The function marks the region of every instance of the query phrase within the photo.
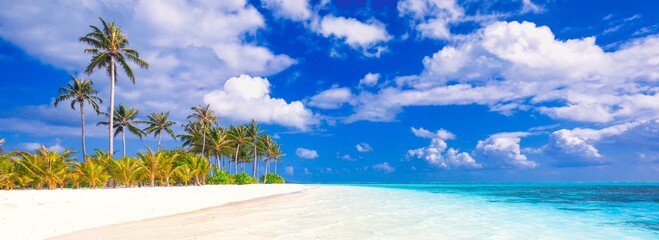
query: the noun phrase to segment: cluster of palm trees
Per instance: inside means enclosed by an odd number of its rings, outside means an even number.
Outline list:
[[[274,161],[274,171],[275,175],[277,163],[281,161],[284,155],[278,143],[269,135],[264,133],[259,127],[257,122],[253,120],[248,124],[244,125],[232,126],[228,128],[223,128],[217,124],[217,118],[214,114],[209,105],[193,107],[193,114],[189,115],[187,119],[194,120],[187,123],[184,127],[186,133],[178,136],[183,142],[183,147],[187,149],[191,152],[210,159],[215,158],[215,166],[219,169],[227,170],[230,173],[237,174],[240,172],[245,173],[248,171],[248,167],[252,166],[251,176],[255,178],[259,176],[259,162],[262,161],[265,165],[263,175],[267,175],[271,169],[270,162]]]
[[[85,186],[91,187],[142,186],[198,185],[205,184],[209,177],[215,177],[223,174],[228,176],[226,183],[242,183],[238,179],[250,178],[249,182],[258,182],[260,161],[265,165],[261,181],[267,183],[268,179],[282,179],[276,175],[277,164],[284,155],[278,143],[260,129],[257,122],[253,120],[248,124],[224,128],[218,125],[218,118],[207,104],[191,108],[192,112],[188,117],[188,123],[183,126],[184,134],[176,135],[172,129],[176,122],[169,120],[169,112],[150,113],[145,120],[138,120],[139,110],[120,104],[115,109],[115,84],[119,67],[134,84],[135,77],[128,61],[132,62],[141,68],[148,69],[149,64],[139,57],[138,51],[128,47],[128,38],[114,22],[109,23],[100,18],[102,27],[90,26],[92,31],[78,40],[91,46],[83,51],[93,56],[85,72],[91,75],[95,69],[104,69],[110,77],[110,95],[109,112],[100,112],[100,106],[104,101],[96,94],[92,80],[71,76],[71,83],[59,89],[60,95],[55,98],[54,105],[69,101],[72,109],[79,108],[81,118],[82,154],[84,161],[78,162],[70,149],[61,153],[49,150],[43,146],[32,153],[20,151],[3,153],[1,146],[5,139],[0,139],[0,189],[29,188],[39,189],[46,188],[51,189],[68,186],[76,187]],[[107,118],[96,125],[108,126],[109,146],[108,151],[96,150],[94,155],[86,154],[84,105],[91,106],[96,113]],[[159,140],[155,153],[149,147],[145,153],[137,153],[137,157],[126,156],[126,132],[136,135],[140,139],[151,134]],[[170,150],[161,149],[162,134],[182,139],[182,147]],[[114,139],[120,132],[122,140],[122,157],[115,160]],[[274,160],[274,173],[270,173],[272,166]],[[140,123],[147,126],[140,128]]]
[[[160,186],[183,185],[204,185],[212,167],[206,160],[181,149],[177,150],[164,150],[155,152],[149,149],[144,153],[138,153],[137,157],[125,157],[115,160],[108,153],[97,150],[95,155],[87,156],[84,162],[78,162],[72,155],[73,151],[67,150],[61,153],[42,147],[33,153],[25,152],[14,152],[2,155],[0,159],[0,189],[10,190],[18,188],[51,189],[69,187],[87,187],[91,188],[106,187]]]

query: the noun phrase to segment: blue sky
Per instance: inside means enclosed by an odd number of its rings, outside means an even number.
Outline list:
[[[73,75],[93,79],[101,97],[109,100],[109,80],[104,74],[84,75],[83,70],[90,58],[76,39],[89,31],[88,25],[99,25],[98,17],[116,21],[128,35],[131,44],[151,65],[150,70],[136,70],[137,81],[134,86],[123,76],[118,79],[116,102],[139,108],[143,119],[150,112],[170,111],[173,119],[183,124],[191,106],[210,103],[224,127],[257,119],[283,146],[286,156],[277,169],[289,180],[308,182],[423,182],[450,181],[659,181],[659,24],[658,1],[488,1],[416,0],[328,1],[286,0],[208,2],[184,1],[6,1],[0,2],[0,103],[0,138],[6,138],[6,150],[28,150],[42,144],[54,150],[80,149],[79,114],[66,106],[52,107],[52,100]],[[94,124],[102,119],[87,110],[88,149],[106,148],[106,130]],[[129,137],[129,154],[155,146],[155,140]],[[164,137],[164,146],[175,147],[180,143]]]

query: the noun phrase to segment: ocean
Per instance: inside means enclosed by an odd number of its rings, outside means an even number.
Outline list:
[[[439,238],[456,239],[659,239],[659,183],[510,183],[502,184],[463,183],[459,184],[388,184],[348,185],[366,187],[361,198],[371,198],[378,199],[378,207],[373,207],[373,211],[392,211],[391,217],[406,222],[404,218],[414,218],[418,220],[407,223],[406,227],[418,230],[387,235],[413,238],[435,236]],[[368,188],[382,189],[382,192],[369,192]],[[393,205],[391,210],[381,206]]]

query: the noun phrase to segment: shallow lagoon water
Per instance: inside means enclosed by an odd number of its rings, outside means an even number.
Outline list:
[[[350,185],[337,191],[322,191],[312,194],[302,203],[293,204],[283,211],[298,213],[283,218],[281,228],[290,230],[271,236],[280,239],[302,239],[306,238],[339,239],[659,239],[659,185],[655,184],[532,184],[392,184]],[[299,226],[299,229],[285,226]]]

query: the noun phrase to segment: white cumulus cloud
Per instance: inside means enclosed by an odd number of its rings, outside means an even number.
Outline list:
[[[460,168],[482,168],[481,164],[476,162],[468,153],[459,151],[453,148],[448,148],[447,140],[456,138],[454,134],[446,130],[442,129],[432,132],[422,128],[417,129],[412,127],[411,129],[414,135],[418,137],[431,139],[429,146],[415,149],[408,150],[407,156],[423,159],[429,164],[436,167],[445,169]]]
[[[359,82],[359,86],[369,86],[367,87],[375,86],[380,78],[381,77],[379,73],[372,73],[368,72]]]
[[[533,168],[539,166],[536,162],[529,160],[526,155],[522,154],[520,148],[520,137],[526,136],[529,134],[525,132],[515,132],[511,133],[500,133],[489,136],[487,139],[479,141],[474,151],[475,155],[484,161],[489,163],[492,167],[499,168],[497,167],[506,168]]]
[[[376,164],[372,166],[372,168],[378,171],[381,171],[385,173],[386,174],[391,173],[397,170],[387,162],[383,162],[383,163]]]
[[[595,43],[595,37],[562,40],[556,39],[550,28],[527,22],[496,22],[444,48],[423,60],[424,71],[418,75],[397,77],[395,86],[386,87],[375,93],[361,92],[355,99],[355,113],[347,118],[348,122],[363,120],[378,121],[392,121],[403,107],[478,104],[487,106],[493,111],[508,114],[521,110],[537,111],[553,118],[587,122],[605,123],[620,120],[659,118],[659,87],[655,86],[659,78],[659,37],[655,35],[630,41],[616,50],[607,52]]]
[[[305,148],[297,148],[295,152],[296,155],[301,158],[308,159],[314,159],[320,156],[319,155],[317,152],[317,151]]]
[[[318,26],[316,31],[326,37],[334,37],[343,41],[352,48],[362,50],[366,56],[370,56],[379,57],[383,49],[379,44],[389,41],[391,37],[387,32],[384,24],[375,20],[365,23],[353,18],[337,17],[330,15],[323,17]],[[375,49],[375,53],[370,52]]]
[[[269,9],[273,11],[275,15],[281,17],[296,21],[302,21],[311,18],[312,14],[310,9],[308,0],[263,0],[262,3],[264,7]]]
[[[210,104],[211,108],[220,116],[239,121],[249,121],[251,118],[264,123],[278,124],[296,128],[304,131],[309,129],[310,126],[318,123],[310,110],[305,107],[300,101],[295,101],[288,103],[283,99],[279,98],[274,98],[269,95],[270,91],[270,82],[265,78],[257,77],[253,77],[246,75],[241,75],[238,77],[233,77],[226,81],[222,90],[218,90],[212,91],[204,95],[204,102]]]
[[[373,151],[373,148],[367,143],[360,143],[355,145],[357,151],[360,152],[368,152]]]
[[[347,103],[351,100],[353,96],[350,89],[346,87],[334,87],[327,90],[321,92],[311,98],[308,105],[311,106],[323,109],[335,109],[340,108],[343,104]]]
[[[459,6],[455,0],[404,0],[399,2],[398,3],[397,7],[401,16],[410,16],[414,25],[416,30],[424,37],[436,39],[447,39],[451,37],[450,25],[459,21],[464,15],[464,10]]]

